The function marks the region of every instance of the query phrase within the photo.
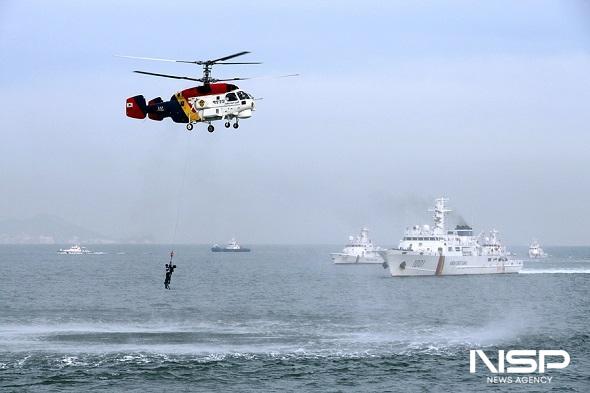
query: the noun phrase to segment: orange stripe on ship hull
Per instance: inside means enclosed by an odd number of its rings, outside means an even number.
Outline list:
[[[442,275],[442,273],[444,266],[445,257],[442,255],[440,255],[438,261],[435,274],[436,276]]]

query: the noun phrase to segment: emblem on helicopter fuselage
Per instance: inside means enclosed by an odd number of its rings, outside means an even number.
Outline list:
[[[204,107],[205,105],[205,101],[201,99],[199,102],[200,107]]]

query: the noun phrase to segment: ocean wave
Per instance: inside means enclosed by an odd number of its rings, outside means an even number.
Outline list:
[[[79,361],[81,354],[90,353],[97,355],[123,352],[127,356],[116,361],[122,362],[143,363],[147,353],[194,356],[205,361],[223,360],[228,356],[243,356],[312,357],[379,356],[391,354],[406,355],[413,354],[442,355],[455,354],[468,348],[492,346],[515,342],[534,333],[528,323],[517,315],[506,314],[498,318],[479,325],[425,323],[418,325],[400,322],[382,324],[372,323],[351,324],[329,323],[316,324],[302,323],[292,320],[251,320],[238,322],[206,321],[187,323],[69,323],[65,324],[53,323],[22,325],[0,325],[0,351],[19,353],[28,352],[43,352],[60,353],[63,364]]]
[[[586,268],[578,269],[580,268],[566,269],[554,268],[552,269],[524,269],[520,271],[520,274],[590,274],[590,269]]]
[[[168,365],[197,364],[207,364],[227,362],[253,362],[258,361],[267,362],[304,361],[316,360],[321,361],[358,360],[389,359],[401,356],[405,357],[419,354],[428,355],[436,355],[441,353],[435,350],[423,349],[416,351],[406,351],[398,353],[383,352],[379,353],[368,351],[347,352],[337,351],[310,351],[301,349],[296,351],[283,353],[279,352],[256,353],[246,352],[222,352],[198,354],[175,354],[155,352],[119,352],[97,353],[82,353],[74,355],[69,355],[41,352],[28,353],[23,356],[16,353],[11,354],[11,359],[6,359],[1,363],[4,369],[25,369],[39,366],[58,369],[69,368],[88,368],[98,367],[119,368],[124,365],[126,367],[146,367]]]
[[[474,344],[467,341],[463,342],[441,343],[422,341],[411,341],[403,345],[395,344],[365,349],[349,349],[332,346],[321,348],[298,347],[284,348],[245,347],[240,349],[225,347],[198,348],[190,345],[184,347],[178,352],[171,352],[169,347],[153,347],[149,349],[127,348],[102,348],[100,352],[88,351],[80,351],[73,353],[56,352],[47,350],[12,352],[0,352],[0,370],[14,370],[44,368],[60,370],[65,369],[84,369],[101,367],[114,370],[129,369],[150,369],[163,366],[195,367],[222,363],[233,364],[243,364],[260,362],[274,364],[289,362],[303,362],[316,361],[320,362],[402,360],[411,361],[416,358],[465,358],[472,348],[494,348],[501,347],[506,343],[482,344]],[[587,343],[588,335],[573,334],[549,340],[544,333],[510,341],[513,346],[517,343],[521,345],[535,346],[544,345],[563,347],[575,347]]]
[[[318,358],[371,357],[391,354],[408,355],[412,353],[438,355],[454,354],[468,348],[495,345],[514,340],[516,333],[513,329],[498,327],[485,327],[480,329],[443,328],[401,332],[357,332],[322,334],[316,333],[300,332],[294,337],[289,334],[272,336],[247,334],[233,335],[225,335],[211,332],[205,333],[152,333],[94,332],[22,336],[0,341],[0,349],[7,350],[12,353],[28,353],[47,352],[61,354],[60,361],[63,365],[78,363],[84,354],[110,354],[125,353],[122,357],[116,359],[117,362],[146,363],[148,359],[145,354],[155,354],[171,356],[195,356],[197,360],[208,361],[222,361],[229,357],[255,358],[269,356],[283,359],[298,358]]]

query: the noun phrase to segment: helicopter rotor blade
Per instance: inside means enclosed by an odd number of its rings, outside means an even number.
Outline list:
[[[206,62],[211,63],[215,63],[234,58],[240,56],[250,53],[251,52],[246,51],[242,51],[231,55],[226,56],[212,60],[209,60]]]
[[[192,78],[188,77],[171,75],[155,73],[142,71],[136,71],[138,70],[132,72],[146,75],[162,77],[176,79],[188,80],[201,82],[202,80],[201,78],[197,79],[198,78]]]
[[[262,62],[221,62],[219,63],[214,63],[217,65],[234,65],[251,64],[262,64]]]
[[[134,59],[144,60],[157,61],[172,62],[181,63],[196,64],[200,65],[205,64],[205,61],[199,61],[201,60],[193,61],[184,60],[170,59],[163,58],[141,57],[137,56],[117,55],[113,55],[116,57]]]
[[[245,77],[224,78],[224,79],[211,78],[211,82],[215,82],[236,81],[241,80],[264,79],[272,79],[290,77],[295,77],[301,75],[299,74],[287,74],[289,75],[269,76]]]
[[[251,78],[245,77],[247,78],[239,77],[234,77],[236,78],[219,79],[214,79],[215,82],[222,81],[220,82],[227,81],[231,81],[246,80],[253,79]]]
[[[225,78],[223,79],[211,78],[211,82],[216,82],[235,81],[243,80],[262,79],[273,79],[289,77],[295,77],[301,75],[299,74],[287,74],[289,75],[269,76],[245,77]]]
[[[225,60],[231,59],[251,52],[244,51],[238,53],[220,58],[213,60],[183,60],[162,58],[144,57],[139,56],[117,55],[113,55],[116,57],[134,59],[155,61],[159,61],[172,62],[194,64],[201,65],[210,64],[208,65],[219,64],[225,64],[229,65],[238,64],[263,64],[260,62],[222,62]]]
[[[157,58],[147,57],[130,56],[124,55],[113,55],[116,57],[134,59],[147,60],[156,61],[175,62],[184,62],[184,61],[172,59]]]
[[[299,74],[288,74],[284,75],[267,75],[254,77],[246,78],[247,79],[274,79],[290,77],[297,77],[301,75]]]

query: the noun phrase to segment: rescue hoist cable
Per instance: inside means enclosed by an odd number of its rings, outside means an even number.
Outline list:
[[[189,158],[190,148],[190,143],[186,143],[185,161],[181,181],[181,185],[178,192],[176,200],[176,216],[173,233],[173,234],[171,243],[173,247],[175,242],[179,223],[181,203],[181,198],[184,193]],[[170,253],[170,264],[172,264],[172,260],[174,256],[174,249],[172,249]]]

